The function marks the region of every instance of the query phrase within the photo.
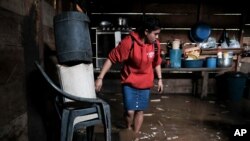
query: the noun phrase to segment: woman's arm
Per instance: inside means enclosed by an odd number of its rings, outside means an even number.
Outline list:
[[[98,93],[101,89],[102,85],[102,81],[106,73],[108,72],[112,65],[112,61],[111,63],[110,59],[106,59],[106,60],[102,68],[100,73],[97,78],[95,82],[95,87],[97,92],[98,90]]]
[[[162,77],[161,69],[161,65],[157,65],[155,68],[156,73],[158,81],[158,92],[161,93],[163,92],[163,88]]]

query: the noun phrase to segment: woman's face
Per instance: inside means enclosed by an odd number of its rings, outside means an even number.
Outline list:
[[[145,32],[146,40],[148,43],[153,43],[157,40],[155,39],[158,39],[159,35],[161,30],[159,29],[155,30],[154,30],[150,32],[146,30]]]

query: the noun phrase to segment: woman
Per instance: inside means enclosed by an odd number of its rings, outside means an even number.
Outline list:
[[[95,82],[96,90],[99,92],[102,86],[102,81],[105,75],[114,63],[123,63],[121,70],[121,78],[122,90],[125,113],[126,124],[128,129],[132,129],[137,136],[142,125],[144,116],[143,111],[148,107],[150,95],[150,90],[153,86],[154,74],[154,69],[155,69],[158,81],[158,89],[159,93],[163,93],[163,87],[161,71],[161,62],[162,60],[160,56],[160,46],[158,38],[160,32],[160,28],[159,19],[152,17],[145,17],[140,27],[133,31],[127,36],[122,40],[116,48],[112,49],[108,56],[108,58],[105,62],[101,71]]]

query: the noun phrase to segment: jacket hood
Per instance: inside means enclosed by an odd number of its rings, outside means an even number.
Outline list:
[[[144,43],[142,41],[139,36],[139,34],[133,31],[131,32],[130,33],[130,34],[134,40],[135,41],[136,41],[138,45],[143,46]]]
[[[137,32],[133,31],[131,32],[130,33],[130,34],[134,40],[135,41],[136,41],[139,46],[143,46],[144,44],[139,36],[139,34]],[[156,40],[156,41],[159,45],[159,40],[157,39]]]

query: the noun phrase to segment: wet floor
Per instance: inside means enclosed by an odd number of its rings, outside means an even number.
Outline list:
[[[152,94],[149,109],[145,111],[144,118],[144,122],[139,137],[140,141],[230,141],[235,140],[239,141],[243,140],[247,137],[249,137],[250,131],[249,124],[250,126],[250,100],[245,99],[238,101],[219,101],[215,98],[211,97],[204,100],[187,94],[183,95],[165,94],[160,95],[158,94]],[[131,131],[123,130],[123,120],[122,116],[123,112],[122,103],[122,96],[120,92],[115,94],[104,94],[104,97],[111,107],[112,119],[112,141],[131,141],[132,135]],[[249,129],[247,134],[239,134],[242,132],[236,132],[236,137],[234,137],[236,129]],[[100,136],[96,138],[96,141],[102,140]]]

